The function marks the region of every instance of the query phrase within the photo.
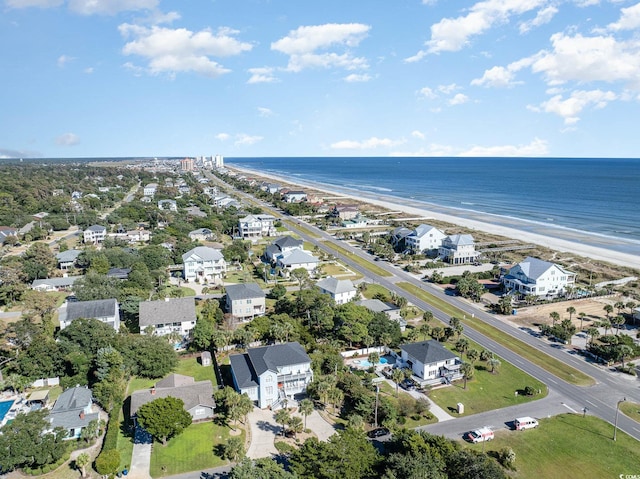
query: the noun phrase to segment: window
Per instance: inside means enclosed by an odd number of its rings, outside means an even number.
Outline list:
[[[266,389],[266,393],[268,396],[272,396],[273,394],[273,386],[267,386]]]
[[[273,377],[271,376],[267,376],[265,382],[271,382],[273,381]]]

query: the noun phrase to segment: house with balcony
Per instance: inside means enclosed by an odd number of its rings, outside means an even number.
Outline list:
[[[481,253],[475,250],[475,241],[472,235],[466,234],[458,235],[450,235],[443,239],[438,251],[440,258],[444,261],[454,265],[461,264],[469,264],[477,261],[477,260]]]
[[[528,257],[510,269],[502,279],[505,290],[509,293],[525,296],[531,295],[539,297],[554,297],[564,294],[567,288],[575,286],[576,274],[563,268],[562,266],[532,257]]]
[[[405,239],[405,246],[415,254],[420,254],[424,252],[437,251],[440,247],[447,236],[440,230],[430,225],[425,224],[421,224],[408,235]]]
[[[238,236],[244,239],[255,240],[262,238],[264,236],[274,236],[276,231],[274,225],[275,218],[271,215],[248,215],[238,220]]]
[[[199,228],[188,233],[189,238],[193,241],[206,241],[214,239],[214,234],[212,230],[207,228]]]
[[[56,254],[56,259],[58,263],[58,268],[62,270],[67,270],[71,268],[75,267],[76,262],[78,257],[83,251],[75,249],[70,249]]]
[[[313,373],[311,367],[311,360],[301,345],[297,342],[278,344],[248,349],[246,353],[231,355],[230,361],[234,387],[240,394],[245,393],[262,409],[269,407],[276,409],[282,406],[285,400],[294,400],[296,396],[305,392],[307,386],[313,379]]]
[[[316,283],[316,287],[318,287],[323,294],[328,294],[334,300],[337,305],[344,304],[356,297],[357,293],[356,287],[354,286],[352,281],[348,279],[342,280],[330,276],[321,280]]]
[[[221,282],[227,271],[227,264],[220,250],[204,246],[199,246],[190,250],[182,255],[183,263],[183,276],[185,280],[190,281],[198,280],[203,281]]]
[[[90,244],[97,245],[103,243],[107,232],[106,227],[99,225],[92,225],[83,231],[83,239],[85,244]]]
[[[255,317],[264,315],[266,310],[266,294],[262,290],[257,283],[241,283],[239,284],[226,285],[225,290],[226,294],[225,305],[226,311],[235,318],[241,321],[251,320]]]
[[[139,303],[139,328],[141,334],[151,334],[159,336],[166,336],[175,332],[183,338],[188,336],[190,332],[195,326],[197,318],[195,304],[195,297],[191,297],[175,298],[166,298],[162,300],[150,301],[143,301]]]
[[[96,319],[112,327],[117,332],[120,328],[120,322],[119,305],[115,298],[108,299],[88,301],[71,302],[67,304],[66,311],[63,309],[60,310],[59,321],[61,330],[65,328],[75,320],[80,318],[91,319]]]
[[[282,197],[285,202],[290,203],[296,203],[308,200],[307,199],[307,195],[304,191],[298,190],[288,190],[287,192],[283,193]]]
[[[149,197],[153,197],[157,191],[158,185],[157,183],[150,183],[146,185],[145,184],[143,191],[144,196]]]
[[[406,367],[411,369],[421,385],[448,383],[454,380],[462,378],[462,374],[460,370],[462,362],[459,356],[450,351],[435,340],[418,342],[400,345],[401,353],[401,366]]]

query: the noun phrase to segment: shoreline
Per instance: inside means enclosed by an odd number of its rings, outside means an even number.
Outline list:
[[[495,215],[467,210],[454,211],[454,208],[435,205],[423,205],[409,199],[402,205],[401,198],[375,193],[366,192],[344,188],[332,187],[308,181],[286,178],[274,174],[246,168],[226,165],[228,169],[250,175],[269,179],[286,184],[310,188],[334,196],[342,196],[349,200],[367,203],[390,210],[396,210],[417,217],[441,221],[456,225],[534,244],[558,251],[572,253],[588,258],[630,268],[640,269],[640,256],[608,248],[605,244],[628,244],[621,240],[604,236],[599,237],[600,245],[588,244],[594,241],[594,237],[576,230],[566,229],[549,225],[526,225],[526,221],[507,217],[499,219],[504,223],[508,220],[521,227],[498,224]],[[541,229],[545,234],[520,228]]]

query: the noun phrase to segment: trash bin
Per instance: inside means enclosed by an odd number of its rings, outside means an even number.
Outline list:
[[[463,414],[464,412],[464,407],[463,403],[457,403],[457,410],[458,414]]]
[[[512,315],[516,315],[517,313],[517,309],[512,309]]]

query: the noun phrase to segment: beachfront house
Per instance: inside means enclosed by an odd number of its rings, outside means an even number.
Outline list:
[[[475,250],[475,241],[472,235],[467,234],[455,235],[448,236],[442,240],[442,244],[439,248],[438,253],[442,260],[451,264],[468,264],[476,262],[480,254],[481,253]]]
[[[337,305],[344,304],[355,298],[357,293],[356,287],[354,286],[352,281],[348,279],[341,280],[330,276],[317,282],[316,285],[323,294],[328,294],[334,300]]]
[[[290,203],[302,202],[307,200],[307,195],[304,191],[298,190],[289,190],[282,195],[285,202]]]
[[[65,328],[75,320],[80,318],[91,319],[96,319],[112,327],[117,332],[120,327],[120,316],[118,303],[115,298],[89,301],[69,302],[66,308],[60,310],[59,321],[61,330]]]
[[[162,300],[150,301],[143,301],[139,303],[139,329],[141,334],[148,334],[160,336],[166,336],[175,332],[183,338],[186,338],[195,326],[197,320],[195,303],[195,299],[192,295],[191,297],[175,298],[166,298]]]
[[[405,227],[397,227],[390,232],[390,241],[396,252],[404,252],[407,248],[407,243],[406,239],[411,233],[412,235],[412,230]]]
[[[225,302],[226,311],[238,320],[243,321],[249,320],[255,317],[264,315],[266,310],[266,294],[262,290],[257,283],[240,283],[225,286],[226,297]]]
[[[230,360],[232,376],[235,389],[241,393],[245,393],[262,409],[269,407],[274,410],[282,406],[283,400],[293,400],[295,396],[305,392],[307,386],[313,379],[313,373],[311,367],[311,360],[301,345],[297,342],[286,343],[248,349],[246,353],[231,355]]]
[[[555,297],[566,292],[567,287],[573,287],[576,279],[576,274],[565,269],[559,265],[532,257],[528,257],[510,269],[506,275],[502,279],[505,289],[509,293],[524,296],[531,295],[539,297]]]
[[[199,246],[190,250],[182,255],[183,263],[183,276],[186,281],[194,281],[196,280],[203,281],[221,282],[227,270],[227,264],[220,250],[204,246]]]
[[[420,254],[424,252],[437,251],[442,245],[443,241],[447,236],[440,230],[430,225],[425,224],[421,224],[408,235],[405,238],[406,247],[414,254]]]
[[[443,382],[449,382],[461,378],[462,376],[460,369],[462,362],[460,357],[451,352],[436,340],[431,340],[400,345],[401,353],[402,367],[407,367],[411,369],[416,377],[420,379],[421,384],[439,384]]]

